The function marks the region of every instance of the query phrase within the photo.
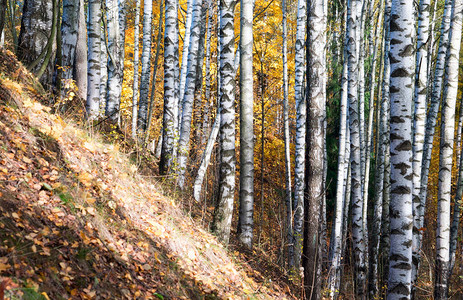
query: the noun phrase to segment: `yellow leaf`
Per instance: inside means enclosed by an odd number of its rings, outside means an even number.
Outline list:
[[[82,172],[78,177],[78,178],[86,187],[90,187],[91,185],[91,181],[93,178],[90,174],[86,172]]]
[[[158,257],[157,255],[159,254],[156,252],[155,251],[154,256],[156,261],[160,264],[161,262]]]
[[[11,268],[11,265],[7,264],[0,263],[0,272],[6,271],[7,270]]]
[[[44,296],[47,300],[51,300],[50,299],[47,294],[46,292],[42,292],[41,295]]]
[[[90,204],[94,204],[96,201],[96,199],[94,198],[87,198],[86,201]]]

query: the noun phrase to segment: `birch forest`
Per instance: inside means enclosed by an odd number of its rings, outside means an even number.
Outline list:
[[[279,274],[277,281],[285,284],[287,299],[463,299],[463,238],[460,224],[463,189],[462,131],[463,127],[463,63],[462,44],[463,0],[77,0],[0,0],[0,50],[13,54],[39,82],[42,102],[54,114],[102,137],[109,147],[116,145],[130,158],[136,171],[160,184],[192,220],[214,235],[223,247],[235,255],[245,255],[255,271],[263,274],[262,287],[271,283],[272,274]],[[119,299],[109,296],[83,298],[75,295],[62,298],[87,299]],[[152,296],[132,296],[127,299],[169,299]],[[251,297],[241,299],[282,299],[276,296]],[[3,247],[0,242],[0,273],[8,269],[2,268]],[[194,236],[195,232],[185,232],[185,236]],[[0,83],[7,78],[0,74]],[[0,285],[1,300],[4,288]]]

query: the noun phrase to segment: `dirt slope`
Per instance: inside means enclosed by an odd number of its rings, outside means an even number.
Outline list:
[[[43,96],[34,78],[16,60],[12,54],[0,48],[0,278],[0,294],[15,299],[251,299],[289,299],[283,288],[262,277],[249,277],[244,270],[249,270],[246,264],[231,256],[214,237],[191,220],[173,199],[164,196],[158,184],[138,174],[137,167],[131,164],[127,156],[118,151],[118,146],[99,142],[94,132],[81,129],[55,115],[49,113],[50,109],[38,102]]]

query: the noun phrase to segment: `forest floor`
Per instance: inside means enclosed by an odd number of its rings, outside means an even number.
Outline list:
[[[164,187],[149,177],[142,175],[127,154],[122,153],[116,143],[110,144],[102,142],[98,134],[51,113],[51,109],[41,103],[44,97],[36,80],[9,52],[0,48],[0,240],[0,299],[104,299],[293,299],[290,289],[284,282],[272,280],[254,269],[243,254],[223,246],[214,236],[197,224],[178,202],[163,192]]]

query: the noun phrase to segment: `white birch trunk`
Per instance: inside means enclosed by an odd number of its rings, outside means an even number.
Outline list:
[[[100,79],[100,92],[99,109],[98,116],[100,117],[104,116],[106,105],[107,80],[108,68],[108,56],[106,34],[106,29],[102,23],[100,32],[101,30],[100,52],[100,70],[101,74]],[[102,13],[102,18],[106,18],[105,17]],[[102,7],[105,3],[101,3]]]
[[[101,42],[101,4],[99,0],[89,0],[88,9],[88,63],[88,79],[87,90],[86,113],[87,118],[91,120],[97,117],[99,113],[100,98],[101,62],[100,64]]]
[[[286,0],[282,0],[282,26],[283,30],[282,33],[283,45],[282,53],[283,75],[283,110],[284,132],[285,165],[285,186],[286,218],[286,228],[288,264],[291,267],[294,263],[293,228],[293,220],[291,184],[291,167],[290,146],[289,125],[288,80],[287,50],[287,24]]]
[[[419,6],[419,13],[417,39],[416,70],[414,108],[414,116],[413,155],[413,206],[414,216],[413,239],[413,259],[412,282],[414,284],[417,278],[420,256],[420,250],[422,232],[421,229],[423,226],[420,221],[420,217],[422,210],[419,194],[420,190],[421,171],[423,154],[426,116],[428,85],[428,47],[427,42],[429,38],[429,24],[430,0],[421,0]]]
[[[423,161],[420,186],[420,207],[423,209],[419,212],[420,216],[420,224],[424,224],[425,205],[426,203],[428,178],[434,137],[435,127],[440,103],[444,73],[444,69],[449,39],[450,23],[452,1],[446,0],[441,26],[441,32],[434,77],[431,94],[431,101],[428,112],[426,122],[426,128],[423,152]],[[417,245],[417,249],[421,249],[421,244]]]
[[[449,288],[448,276],[450,260],[450,230],[452,175],[454,138],[455,132],[455,112],[458,89],[459,62],[461,38],[462,26],[463,0],[454,0],[452,8],[451,26],[449,36],[449,47],[445,65],[444,90],[441,114],[441,118],[439,166],[438,202],[436,240],[436,252],[435,284],[434,295],[435,299],[448,299],[448,292]]]
[[[21,19],[21,29],[18,37],[17,54],[18,59],[33,73],[37,76],[40,69],[44,69],[43,76],[38,76],[42,84],[49,85],[52,81],[54,55],[54,39],[50,40],[51,34],[54,30],[54,21],[53,12],[56,2],[52,1],[38,0],[25,0],[23,3],[23,9]],[[16,2],[12,1],[10,5],[14,6]],[[50,51],[51,57],[46,58]]]
[[[348,30],[347,52],[348,60],[348,88],[349,110],[350,144],[351,182],[352,228],[353,246],[355,269],[355,295],[360,298],[365,296],[366,271],[365,258],[365,244],[363,230],[363,208],[361,166],[360,134],[358,92],[358,64],[357,43],[358,5],[361,5],[361,1],[355,0],[349,0],[348,5]]]
[[[459,115],[457,131],[456,142],[456,161],[460,162],[461,150],[461,146],[463,126],[463,110],[460,106],[459,113]],[[458,166],[458,171],[459,169],[459,164]]]
[[[307,148],[305,181],[304,220],[305,225],[303,247],[303,258],[305,294],[308,299],[321,299],[321,255],[319,251],[320,239],[320,204],[324,194],[324,160],[325,128],[324,124],[326,96],[325,57],[326,35],[326,19],[325,8],[327,4],[325,0],[309,0],[307,4],[307,106],[307,119],[306,144]]]
[[[119,36],[119,40],[120,46],[119,48],[118,59],[120,63],[120,71],[118,75],[118,82],[119,80],[118,90],[116,91],[117,99],[117,112],[116,112],[118,116],[117,121],[119,126],[121,126],[121,119],[120,108],[121,104],[123,83],[124,75],[125,63],[124,65],[125,57],[125,44],[127,12],[126,1],[128,0],[118,0],[119,17],[118,20],[120,32]]]
[[[346,147],[350,144],[350,131],[348,126],[346,126],[346,144],[344,164],[345,164],[344,177],[344,194],[345,192],[343,208],[342,231],[344,232],[348,232],[348,221],[350,213],[351,201],[351,177],[350,154],[350,147]],[[348,235],[343,233],[341,243],[341,254],[340,263],[342,267],[346,259],[345,253],[347,242]],[[336,277],[335,288],[337,291],[341,291],[341,281],[343,270],[341,266],[337,271]],[[346,124],[348,124],[348,119]]]
[[[369,193],[370,166],[372,153],[374,152],[373,145],[373,129],[374,109],[376,81],[376,75],[377,53],[380,47],[380,54],[383,38],[379,32],[384,32],[381,30],[382,15],[384,11],[384,1],[382,1],[378,15],[378,21],[374,24],[370,24],[375,27],[374,32],[375,39],[374,44],[370,44],[370,47],[372,63],[370,73],[370,88],[368,124],[366,138],[366,151],[365,174],[364,188],[363,192],[364,204],[364,218],[367,218],[367,207]],[[377,292],[377,282],[375,282],[377,271],[377,251],[370,251],[368,256],[369,292],[370,297]],[[366,241],[370,237],[367,249],[378,249],[373,245],[377,240],[377,236],[375,234],[379,235],[379,230],[377,233],[370,231],[371,235],[364,235]],[[372,224],[370,229],[374,229],[377,225]],[[378,97],[378,105],[377,109],[380,110],[379,106],[380,102]],[[372,8],[370,5],[370,15],[372,12]],[[374,43],[371,39],[370,43]],[[379,221],[377,217],[375,221]],[[376,204],[373,209],[373,211],[376,207]],[[371,4],[374,1],[370,1]],[[370,17],[372,20],[373,16]],[[375,220],[375,215],[373,217]]]
[[[298,0],[297,21],[297,26],[295,50],[295,91],[296,113],[296,128],[295,151],[295,167],[294,172],[295,176],[294,199],[293,205],[294,209],[294,251],[295,261],[294,265],[297,271],[300,265],[302,249],[304,194],[305,149],[306,127],[306,111],[305,90],[304,79],[306,66],[305,65],[305,45],[306,23],[306,0]]]
[[[234,93],[235,81],[235,71],[233,66],[234,44],[234,10],[235,2],[231,0],[222,0],[220,3],[220,82],[220,108],[221,112],[220,125],[220,161],[219,190],[217,204],[211,229],[226,245],[229,241],[234,199],[236,158],[235,157],[235,109],[234,105],[235,97]]]
[[[152,10],[153,10],[152,1],[145,1],[143,11],[143,42],[141,62],[142,65],[140,83],[140,93],[137,123],[138,131],[140,137],[145,131],[147,126],[148,112],[148,104],[150,81],[150,68],[151,52]]]
[[[165,21],[164,44],[164,101],[163,124],[162,134],[163,138],[159,167],[160,173],[164,175],[170,173],[173,166],[175,155],[175,138],[177,135],[176,128],[178,128],[178,120],[177,116],[178,106],[178,102],[175,87],[175,68],[177,67],[178,55],[178,45],[175,38],[178,34],[176,24],[178,16],[177,5],[177,0],[167,0],[165,7]]]
[[[217,95],[217,104],[218,108],[214,123],[211,130],[207,143],[206,148],[203,153],[200,166],[198,173],[193,186],[194,190],[194,197],[196,201],[200,200],[202,185],[210,160],[219,131],[220,125],[220,94],[221,90],[220,85],[221,84],[220,77],[219,67],[220,61],[220,39],[218,39],[217,44]],[[220,17],[220,12],[217,15],[217,35],[219,35]],[[219,0],[216,8],[218,9],[219,5]]]
[[[62,36],[61,45],[62,75],[62,79],[65,83],[63,87],[73,79],[73,73],[75,58],[76,48],[78,35],[79,17],[79,1],[73,0],[63,0],[62,16],[61,23],[61,38]]]
[[[194,192],[193,194],[196,201],[200,201],[200,198],[203,180],[210,162],[211,155],[219,132],[220,124],[220,109],[217,113],[214,123],[207,142],[206,147],[202,155],[201,163],[193,186]]]
[[[340,118],[339,144],[338,159],[338,164],[335,213],[334,218],[331,237],[329,259],[330,265],[328,285],[330,290],[330,299],[336,299],[339,293],[338,289],[340,278],[339,278],[341,263],[343,232],[343,226],[345,198],[346,164],[347,131],[347,83],[348,71],[346,51],[344,49],[344,58],[341,82]],[[346,34],[345,41],[346,43],[347,37]]]
[[[253,22],[253,0],[241,0],[240,35],[240,133],[240,164],[239,217],[238,232],[240,242],[249,248],[252,246],[253,234],[254,189],[254,135],[253,112],[253,34],[252,26]]]
[[[208,2],[207,0],[204,0],[202,4],[201,10],[200,29],[200,36],[198,49],[196,78],[195,85],[193,117],[194,130],[192,139],[194,143],[200,145],[201,139],[201,117],[203,110],[203,101],[202,97],[203,83],[203,70],[205,54],[205,47],[207,18]]]
[[[132,138],[136,140],[137,134],[137,112],[138,108],[139,86],[139,46],[140,36],[139,32],[140,26],[140,8],[141,0],[136,0],[136,4],[134,30],[134,70],[133,85],[132,108]]]
[[[389,149],[387,141],[389,140],[388,121],[389,99],[389,80],[390,68],[388,56],[390,41],[388,37],[389,33],[389,24],[391,5],[390,1],[386,1],[385,14],[383,26],[383,34],[384,32],[383,43],[384,55],[381,57],[384,68],[379,68],[383,78],[388,78],[378,81],[383,83],[381,89],[378,89],[378,110],[379,113],[377,118],[378,126],[376,153],[375,188],[374,207],[371,229],[371,241],[370,250],[371,248],[369,275],[369,294],[370,298],[377,296],[379,292],[378,273],[380,236],[382,228],[381,218],[383,213],[383,205],[385,166],[385,157],[386,153]],[[383,90],[382,95],[379,91]],[[382,97],[380,101],[380,93]]]
[[[187,76],[185,86],[185,90],[182,102],[182,117],[180,125],[179,123],[180,131],[180,136],[177,156],[178,160],[177,183],[182,190],[184,187],[190,143],[190,136],[193,107],[197,70],[199,42],[200,36],[200,28],[202,0],[194,0],[193,5],[190,45],[188,52]]]
[[[84,0],[79,0],[80,4],[79,5],[78,35],[77,39],[75,59],[74,68],[74,76],[77,88],[78,88],[78,94],[81,99],[86,99],[87,93],[87,63],[88,59],[87,36],[87,26],[85,16],[85,7]]]
[[[412,176],[412,162],[413,158],[412,147],[412,103],[414,88],[415,54],[413,44],[415,33],[414,6],[413,2],[406,2],[399,0],[392,0],[390,24],[390,38],[391,42],[389,55],[390,59],[390,155],[391,172],[390,209],[390,244],[388,286],[388,292],[387,299],[411,299],[412,245],[412,230],[413,224],[412,191],[413,187]]]
[[[121,86],[120,78],[122,75],[122,62],[120,59],[121,43],[120,38],[119,13],[119,6],[117,0],[106,0],[107,12],[108,52],[109,59],[108,62],[108,75],[107,84],[106,105],[105,114],[111,121],[116,122],[119,117],[120,96]]]

